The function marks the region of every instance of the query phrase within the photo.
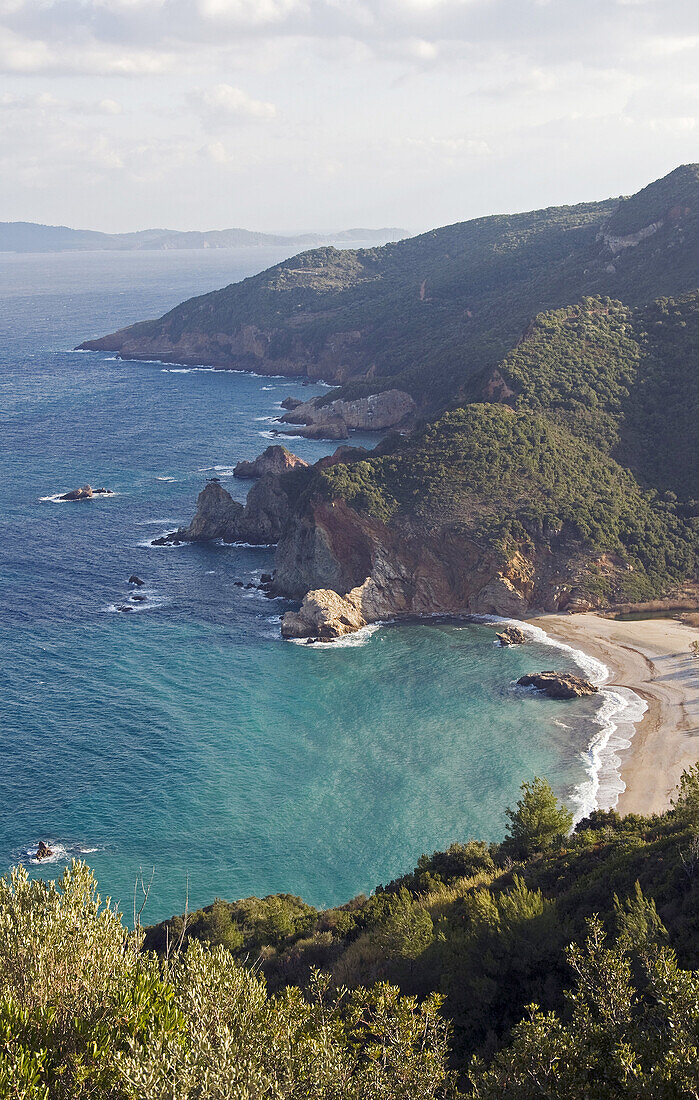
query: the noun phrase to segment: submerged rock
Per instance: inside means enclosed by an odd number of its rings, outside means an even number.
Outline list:
[[[43,841],[40,841],[34,858],[37,860],[45,859],[54,855],[54,851],[47,846]]]
[[[592,695],[598,692],[598,688],[587,679],[571,674],[557,672],[550,670],[537,673],[524,675],[517,680],[519,686],[531,686],[541,691],[552,698],[561,699],[567,699]]]
[[[255,479],[269,474],[278,475],[295,468],[309,466],[307,462],[281,445],[277,444],[269,447],[253,461],[240,461],[234,469],[234,477],[249,479]]]
[[[514,645],[518,645],[526,643],[528,639],[526,634],[521,628],[514,626],[509,626],[504,630],[496,635],[501,647],[506,647]]]

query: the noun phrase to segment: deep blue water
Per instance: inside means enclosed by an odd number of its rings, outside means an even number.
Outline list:
[[[216,546],[149,549],[147,540],[189,519],[208,472],[216,466],[230,491],[243,500],[248,485],[228,476],[236,461],[259,454],[277,404],[289,394],[306,398],[321,388],[230,372],[177,371],[69,350],[79,341],[168,308],[186,296],[226,284],[282,258],[282,251],[250,249],[241,252],[0,256],[0,557],[3,721],[0,728],[0,870],[18,861],[42,838],[55,844],[62,859],[30,870],[54,877],[66,857],[85,852],[103,889],[128,910],[138,869],[155,874],[147,920],[182,910],[188,880],[190,904],[285,890],[318,904],[336,903],[410,868],[421,853],[470,836],[497,839],[504,831],[504,807],[515,802],[521,779],[545,773],[565,798],[586,777],[581,756],[591,733],[588,703],[557,704],[512,690],[512,680],[525,671],[552,665],[551,649],[540,644],[500,651],[489,626],[437,623],[384,627],[359,644],[311,648],[281,642],[277,618],[286,605],[234,586],[272,568],[272,551]],[[40,500],[87,482],[115,489],[115,497],[71,504]],[[147,580],[148,608],[126,616],[112,610],[128,596],[127,577],[134,571]],[[313,461],[335,445],[299,440],[293,449]],[[558,654],[556,667],[573,667],[569,656]]]

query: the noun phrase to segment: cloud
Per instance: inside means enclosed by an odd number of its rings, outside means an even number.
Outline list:
[[[240,121],[268,121],[276,117],[276,108],[273,103],[255,99],[239,88],[226,83],[220,83],[210,88],[197,90],[191,94],[190,100],[195,109],[209,125],[223,125]]]
[[[364,44],[380,59],[423,65],[427,62],[517,57],[539,64],[583,60],[594,68],[611,63],[631,67],[640,50],[662,57],[697,48],[694,0],[657,0],[653,3],[626,3],[621,0],[558,0],[552,4],[533,0],[0,0],[0,67],[13,72],[97,72],[130,75],[168,71],[181,64],[196,68],[228,51],[239,58],[249,52],[250,43],[286,39],[291,52],[299,40],[322,44],[345,40]]]

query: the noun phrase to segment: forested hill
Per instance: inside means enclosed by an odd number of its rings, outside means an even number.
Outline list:
[[[105,338],[84,343],[83,347],[116,351],[126,358],[149,358],[250,368],[266,373],[305,374],[345,384],[346,394],[354,395],[391,388],[408,390],[428,415],[468,398],[475,378],[492,369],[518,341],[536,313],[568,305],[590,294],[607,295],[633,306],[693,289],[697,283],[699,165],[684,165],[631,197],[512,215],[499,215],[457,224],[379,248],[356,250],[322,248],[306,252],[248,280],[185,302],[158,320],[143,322]]]

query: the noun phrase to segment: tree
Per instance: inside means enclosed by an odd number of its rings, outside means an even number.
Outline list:
[[[533,854],[550,848],[556,840],[564,838],[572,829],[573,817],[569,810],[559,802],[548,782],[544,778],[536,777],[531,783],[523,782],[520,788],[522,795],[515,809],[507,808],[506,813],[510,823],[506,842],[506,846],[517,858],[526,858]]]
[[[679,969],[671,949],[650,944],[640,953],[640,975],[634,980],[633,949],[623,937],[613,947],[607,947],[601,922],[593,917],[588,923],[586,947],[571,946],[566,955],[575,976],[575,988],[567,995],[570,1005],[569,1022],[564,1024],[556,1013],[542,1013],[537,1005],[529,1006],[529,1017],[513,1029],[511,1045],[497,1054],[488,1068],[475,1058],[470,1069],[471,1100],[652,1100],[693,1100],[699,1093],[699,974]]]
[[[682,773],[677,789],[677,796],[672,802],[675,813],[680,817],[686,819],[688,823],[694,826],[699,825],[699,763],[693,765]]]

